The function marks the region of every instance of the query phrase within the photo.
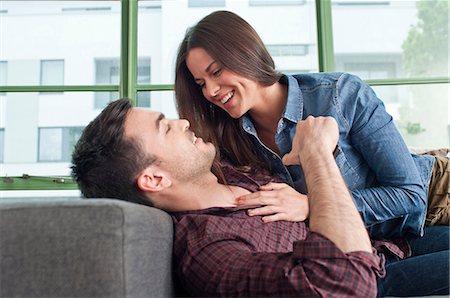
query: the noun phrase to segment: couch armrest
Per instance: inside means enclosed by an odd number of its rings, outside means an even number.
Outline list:
[[[110,199],[82,199],[67,201],[59,201],[0,203],[0,297],[173,297],[172,264],[172,252],[173,224],[169,215],[158,209]]]

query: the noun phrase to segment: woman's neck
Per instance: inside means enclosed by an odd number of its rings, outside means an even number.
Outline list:
[[[260,139],[264,144],[276,153],[281,154],[275,142],[275,136],[279,120],[280,120],[285,108],[287,100],[287,86],[286,86],[278,82],[263,89],[261,99],[249,112],[249,114],[253,121],[253,123]]]
[[[275,134],[278,123],[281,117],[286,105],[287,99],[287,86],[277,82],[270,86],[266,87],[262,87],[261,92],[261,98],[257,104],[248,112],[253,121],[256,129],[258,132],[261,131],[270,132]]]

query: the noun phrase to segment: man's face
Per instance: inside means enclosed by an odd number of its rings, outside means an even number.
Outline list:
[[[197,138],[193,132],[188,129],[190,125],[188,121],[183,119],[179,120],[166,119],[162,113],[140,108],[133,108],[128,112],[124,127],[125,133],[125,137],[132,137],[140,142],[142,147],[147,153],[156,157],[159,167],[167,172],[174,179],[180,182],[194,179],[200,175],[210,172],[211,166],[215,156],[215,147],[210,143],[205,143],[201,138]]]

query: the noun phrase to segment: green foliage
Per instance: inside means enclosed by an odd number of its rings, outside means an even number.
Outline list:
[[[426,130],[422,128],[420,123],[414,123],[408,122],[406,125],[406,130],[408,134],[410,134],[414,135],[425,131]]]
[[[448,54],[449,38],[448,34],[449,28],[449,0],[421,0],[416,3],[418,20],[417,24],[411,27],[406,40],[402,43],[404,68],[407,74],[411,76],[449,76],[449,63]]]

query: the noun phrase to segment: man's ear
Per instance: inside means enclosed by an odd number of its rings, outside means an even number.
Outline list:
[[[172,183],[167,174],[159,169],[153,166],[149,166],[141,172],[138,176],[137,180],[137,184],[140,190],[146,192],[158,192],[170,187]]]

